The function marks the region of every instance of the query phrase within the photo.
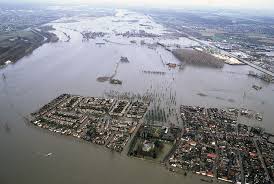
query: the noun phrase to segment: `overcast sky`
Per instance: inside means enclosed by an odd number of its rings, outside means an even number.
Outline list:
[[[34,3],[41,2],[60,3],[64,4],[75,3],[79,4],[83,3],[96,4],[106,4],[125,5],[140,6],[161,7],[159,6],[166,7],[176,7],[180,8],[192,6],[211,7],[215,7],[236,8],[240,8],[245,9],[245,8],[268,9],[274,9],[274,0],[0,0],[1,3],[1,1],[10,2],[21,2],[19,3],[28,2],[36,2]]]

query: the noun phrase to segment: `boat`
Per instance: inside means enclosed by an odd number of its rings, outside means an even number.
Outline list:
[[[48,153],[44,156],[48,157],[52,155],[54,153]]]

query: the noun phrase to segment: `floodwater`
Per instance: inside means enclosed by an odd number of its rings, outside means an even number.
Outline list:
[[[145,183],[155,183],[159,184],[170,183],[200,183],[199,179],[192,175],[185,176],[169,172],[162,166],[111,152],[107,149],[96,145],[90,144],[71,138],[55,135],[30,125],[24,121],[23,117],[28,115],[52,99],[63,93],[69,93],[87,96],[103,96],[108,92],[139,94],[150,93],[154,95],[154,104],[158,103],[167,108],[179,108],[180,104],[195,105],[215,107],[243,107],[263,113],[264,118],[262,122],[248,121],[242,123],[265,127],[270,133],[274,133],[273,121],[274,117],[274,87],[254,78],[247,77],[248,70],[253,70],[247,66],[233,66],[225,65],[224,69],[204,68],[196,66],[186,66],[182,69],[171,69],[164,64],[171,63],[179,63],[169,52],[160,47],[153,49],[149,48],[145,45],[135,44],[130,44],[131,38],[114,37],[113,35],[107,35],[108,39],[113,41],[100,46],[95,44],[103,38],[82,42],[81,29],[89,29],[86,17],[84,22],[72,23],[52,23],[59,33],[65,32],[71,36],[70,42],[61,41],[57,43],[46,44],[37,49],[30,55],[25,57],[15,64],[0,70],[0,75],[5,74],[6,78],[0,80],[0,184],[59,183],[94,183],[98,184]],[[115,86],[107,82],[101,83],[95,79],[104,76],[111,76],[121,56],[127,56],[131,63],[120,63],[115,78],[121,80],[124,84]],[[114,23],[110,27],[123,22],[112,21],[124,16],[120,11],[116,16],[105,18],[103,22],[109,19]],[[143,73],[143,71],[158,71],[165,72],[165,75],[149,74]],[[158,33],[164,32],[162,26],[151,23],[156,29]],[[253,84],[261,85],[263,89],[259,91],[252,89]],[[176,104],[169,103],[171,96],[176,99]],[[166,124],[179,122],[172,122],[171,118]],[[187,44],[196,45],[188,40]],[[54,153],[49,157],[45,157],[49,153]],[[83,23],[86,27],[78,26]],[[101,24],[102,20],[95,20]],[[119,25],[115,28],[123,29]],[[150,19],[144,23],[149,24]],[[125,29],[133,25],[129,24]],[[93,27],[94,22],[89,26]]]

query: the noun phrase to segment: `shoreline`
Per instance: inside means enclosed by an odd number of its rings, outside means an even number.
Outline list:
[[[5,52],[1,53],[0,58],[0,69],[4,68],[9,65],[17,62],[23,58],[30,55],[37,49],[42,46],[46,43],[54,43],[58,41],[60,39],[53,33],[49,32],[45,30],[41,30],[41,31],[35,29],[31,29],[27,31],[25,30],[20,31],[17,33],[11,33],[11,35],[14,35],[9,39],[13,39],[16,40],[9,43],[11,45]],[[20,35],[25,33],[27,36],[17,36],[18,33]],[[27,34],[32,34],[32,36],[28,35]]]

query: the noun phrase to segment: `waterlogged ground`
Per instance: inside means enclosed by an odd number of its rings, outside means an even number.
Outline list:
[[[66,18],[50,23],[57,30],[53,31],[60,37],[60,42],[46,44],[34,51],[32,55],[25,57],[15,64],[0,70],[1,79],[0,84],[0,164],[5,167],[0,167],[0,183],[107,183],[119,184],[125,183],[200,183],[200,179],[190,175],[186,176],[170,173],[161,166],[142,161],[129,158],[123,155],[112,153],[108,150],[95,145],[83,143],[73,139],[54,135],[28,125],[22,117],[28,115],[49,101],[62,93],[69,93],[87,96],[117,96],[122,97],[129,96],[133,97],[147,95],[153,100],[151,110],[162,109],[168,114],[167,122],[155,122],[161,124],[172,124],[182,125],[178,117],[179,104],[197,105],[215,107],[243,107],[263,113],[264,118],[262,122],[243,120],[245,123],[263,127],[274,134],[273,118],[274,106],[274,87],[258,80],[247,76],[248,71],[253,69],[247,66],[231,66],[227,65],[222,69],[204,68],[186,65],[182,67],[170,68],[165,64],[172,63],[181,64],[170,52],[159,46],[157,42],[168,44],[172,47],[177,43],[182,47],[195,46],[199,44],[184,37],[177,39],[171,36],[172,31],[156,23],[148,16],[124,10],[117,10],[113,16],[101,17],[90,17],[83,15],[70,18]],[[143,30],[147,33],[158,35],[161,37],[124,37],[116,34],[137,31]],[[122,81],[122,85],[113,85],[108,82],[97,82],[98,77],[114,75],[114,78]],[[105,32],[106,36],[83,41],[82,32]],[[119,63],[121,55],[129,58],[130,63]],[[264,87],[259,92],[251,88],[253,84]],[[49,152],[54,154],[50,157],[44,157]],[[142,39],[146,44],[140,44]],[[106,43],[99,46],[98,43]],[[5,80],[2,75],[6,76]]]

